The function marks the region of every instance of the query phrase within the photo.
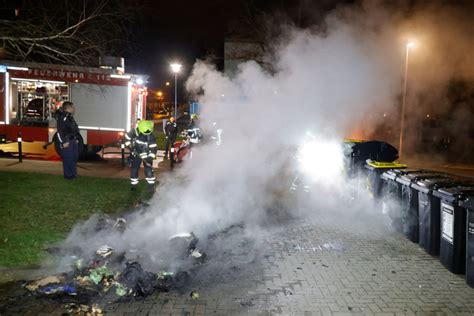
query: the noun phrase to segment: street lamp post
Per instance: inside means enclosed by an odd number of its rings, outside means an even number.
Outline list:
[[[177,118],[177,75],[181,69],[182,65],[178,63],[174,63],[170,65],[173,73],[174,73],[175,77],[175,114],[174,116],[176,120]]]
[[[404,80],[404,84],[402,102],[401,124],[400,126],[399,147],[399,158],[401,158],[402,157],[404,129],[405,121],[405,110],[407,91],[407,82],[409,55],[410,48],[414,47],[414,43],[409,41],[406,45],[406,54],[405,67]]]

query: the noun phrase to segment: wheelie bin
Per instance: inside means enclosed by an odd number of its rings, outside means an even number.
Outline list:
[[[460,206],[466,209],[467,214],[466,233],[466,279],[467,284],[471,287],[474,287],[474,195],[468,195],[467,198],[460,202]]]
[[[419,245],[429,254],[435,256],[439,256],[440,244],[440,199],[432,194],[436,189],[462,185],[462,182],[456,180],[448,177],[441,177],[439,178],[430,178],[422,179],[412,184],[412,188],[418,191],[419,232]]]
[[[401,184],[401,204],[402,232],[409,240],[415,243],[419,243],[419,234],[418,193],[412,186],[413,183],[422,179],[433,178],[438,178],[442,177],[442,174],[434,172],[424,171],[426,172],[417,172],[401,175],[396,178],[396,181]]]
[[[379,162],[371,160],[367,160],[365,167],[368,171],[367,176],[367,188],[369,192],[373,198],[379,198],[382,196],[383,180],[381,176],[384,172],[388,170],[399,169],[406,169],[407,165],[394,162]]]
[[[401,175],[417,172],[424,171],[419,169],[390,169],[382,173],[381,178],[383,180],[382,185],[382,207],[383,213],[388,215],[391,220],[391,226],[399,232],[403,232],[401,205],[402,189],[401,190],[402,184],[396,181],[396,178]]]
[[[455,187],[443,188],[433,191],[433,195],[441,199],[440,205],[441,217],[440,262],[450,271],[456,274],[464,274],[466,266],[466,208],[460,206],[461,201],[466,200],[467,196],[474,195],[474,186],[457,186]]]
[[[401,188],[402,184],[396,181],[396,178],[402,175],[418,172],[424,172],[427,170],[417,169],[412,169],[406,168],[408,169],[392,169],[386,170],[382,173],[381,178],[383,180],[382,185],[382,193],[384,196],[389,195],[395,198],[401,199]]]
[[[366,161],[370,159],[371,160],[381,162],[392,162],[398,160],[398,151],[395,147],[388,143],[380,141],[365,141],[363,142],[357,142],[352,145],[350,155],[352,168],[355,174],[357,174],[361,171],[364,172]]]

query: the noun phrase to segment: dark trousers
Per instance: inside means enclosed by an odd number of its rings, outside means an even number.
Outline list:
[[[165,149],[165,157],[168,156],[168,152],[169,152],[172,147],[173,149],[174,144],[176,141],[176,137],[174,138],[170,138],[169,136],[166,140]]]
[[[63,170],[64,178],[68,179],[72,179],[76,177],[77,175],[78,148],[78,144],[77,144],[76,140],[73,140],[69,142],[69,146],[67,148],[63,148],[61,151],[63,160]]]
[[[142,162],[143,162],[144,166],[145,180],[146,178],[147,183],[151,185],[155,184],[156,179],[154,175],[154,172],[152,166],[152,162],[147,162],[146,160],[142,160],[140,157],[136,156],[132,158],[131,165],[131,173],[130,177],[131,185],[134,186],[138,184],[139,182],[139,170]]]

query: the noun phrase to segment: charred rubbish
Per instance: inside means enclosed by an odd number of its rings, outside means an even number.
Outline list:
[[[248,234],[243,223],[226,227],[211,234],[200,236],[198,243],[196,234],[185,233],[165,238],[155,255],[157,260],[153,261],[142,252],[132,252],[129,247],[125,248],[112,239],[84,250],[64,247],[57,254],[62,259],[67,259],[67,265],[61,266],[63,273],[51,274],[49,278],[41,278],[26,282],[14,282],[0,286],[0,315],[22,314],[27,311],[31,314],[37,314],[46,310],[53,310],[71,314],[90,315],[112,312],[135,301],[152,300],[156,297],[166,297],[170,295],[179,295],[190,299],[201,300],[204,294],[216,290],[227,283],[237,287],[246,287],[254,276],[261,275],[259,244],[262,239]],[[182,245],[180,258],[169,266],[168,258],[164,258],[166,252],[176,244]],[[66,250],[75,251],[74,259],[69,256]],[[87,228],[95,229],[94,222],[88,223]],[[124,217],[131,224],[131,217]],[[151,287],[153,294],[149,295]],[[199,253],[201,257],[196,259]]]
[[[143,298],[155,292],[165,292],[183,287],[189,281],[189,272],[182,270],[173,272],[164,270],[157,272],[151,272],[144,269],[139,261],[140,257],[135,260],[127,260],[125,253],[117,252],[112,246],[103,245],[94,252],[91,260],[87,259],[90,255],[77,256],[77,250],[73,256],[74,260],[70,271],[58,275],[54,275],[23,283],[23,287],[32,295],[42,299],[49,299],[64,305],[65,309],[72,313],[86,313],[99,314],[106,310],[109,304],[124,301]],[[201,265],[207,255],[201,250],[197,248],[198,238],[192,233],[185,233],[169,237],[168,252],[172,252],[176,259],[194,262],[191,266],[183,264],[183,267],[192,267]],[[118,219],[111,224],[116,227],[115,223],[126,224],[126,219]],[[105,220],[110,224],[112,221]]]

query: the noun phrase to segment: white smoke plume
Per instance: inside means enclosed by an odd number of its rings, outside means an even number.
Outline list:
[[[465,162],[472,162],[474,158],[472,131],[470,122],[474,119],[474,103],[472,95],[474,88],[474,61],[470,52],[474,49],[472,17],[474,13],[474,3],[470,1],[405,1],[392,2],[396,9],[392,8],[388,20],[394,33],[404,42],[398,42],[398,54],[405,56],[404,49],[406,41],[413,41],[414,45],[410,50],[408,64],[404,158],[413,158],[414,154],[422,155],[421,163],[448,158],[447,150],[436,147],[436,142],[441,143],[443,138],[449,139],[449,150],[452,161],[462,157]],[[378,114],[377,122],[380,127],[374,134],[369,130],[367,135],[397,144],[401,109],[401,89],[400,98],[384,116]],[[422,144],[421,137],[431,141],[431,145]],[[400,67],[404,66],[405,61],[400,61]],[[388,23],[384,23],[381,27],[386,28]]]
[[[197,97],[202,106],[200,123],[204,137],[214,133],[214,123],[223,130],[223,145],[217,146],[211,142],[194,146],[193,159],[187,161],[171,174],[163,178],[151,203],[151,210],[135,216],[129,223],[128,229],[122,234],[108,230],[96,233],[91,229],[84,235],[84,225],[77,228],[66,241],[67,247],[77,246],[90,253],[105,243],[131,257],[136,249],[158,258],[168,237],[184,231],[192,231],[201,237],[232,224],[244,222],[257,239],[257,227],[275,216],[274,210],[284,204],[289,212],[299,213],[298,204],[290,204],[285,200],[290,182],[289,167],[296,162],[291,158],[308,130],[325,144],[318,154],[322,156],[328,155],[328,151],[322,149],[328,144],[339,144],[356,123],[365,121],[368,111],[383,111],[392,105],[400,89],[403,55],[399,54],[398,44],[390,26],[380,28],[386,21],[384,11],[377,10],[369,12],[357,10],[327,17],[327,30],[323,33],[309,29],[303,30],[290,27],[274,44],[273,69],[271,73],[252,61],[241,64],[235,77],[230,78],[216,70],[214,66],[201,61],[196,62],[186,88]],[[330,197],[339,197],[345,192],[339,173],[335,172],[317,185],[322,198],[313,197],[319,209],[335,208],[338,202]],[[320,161],[331,163],[332,156]],[[352,208],[358,210],[364,207],[365,203]],[[320,171],[327,167],[322,165]]]

